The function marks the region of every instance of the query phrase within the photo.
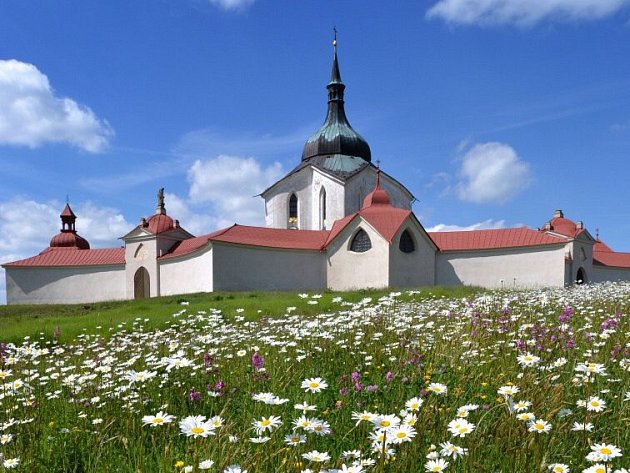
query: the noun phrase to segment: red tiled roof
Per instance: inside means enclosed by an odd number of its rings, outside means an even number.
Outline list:
[[[393,207],[389,205],[378,205],[362,209],[358,214],[362,217],[371,225],[390,243],[405,220],[411,215],[412,211]]]
[[[324,230],[320,231],[283,229],[260,227],[244,226],[236,224],[233,226],[210,235],[208,239],[213,241],[273,248],[314,250],[321,250],[326,242],[329,232]]]
[[[51,239],[49,247],[75,247],[79,249],[91,249],[88,241],[73,231],[63,231],[56,235]]]
[[[3,267],[51,267],[74,266],[121,265],[125,263],[125,248],[88,249],[64,248],[47,248],[38,255],[22,260],[4,264]]]
[[[209,242],[211,237],[224,231],[222,230],[217,232],[183,240],[175,244],[168,253],[158,258],[159,260],[174,258],[192,253],[197,250],[205,246]]]
[[[517,228],[481,230],[446,232],[429,232],[430,236],[441,251],[473,250],[503,248],[536,246],[561,244],[565,242],[565,238],[553,236],[536,230],[523,227]]]
[[[607,245],[600,240],[597,240],[593,248],[593,262],[598,265],[626,268],[630,268],[630,253],[615,252]]]

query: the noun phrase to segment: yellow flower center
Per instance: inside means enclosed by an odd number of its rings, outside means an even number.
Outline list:
[[[458,429],[459,433],[465,433],[467,432],[467,428],[463,427],[462,427]]]
[[[205,431],[204,430],[202,427],[193,427],[191,430],[192,433],[197,434],[201,434]]]
[[[404,438],[406,437],[406,433],[404,432],[398,432],[397,434],[397,438]]]
[[[600,453],[605,455],[609,455],[612,454],[612,450],[606,447],[604,447],[600,449]]]
[[[553,471],[557,473],[563,473],[563,468],[559,466],[555,466],[557,467],[554,467]]]
[[[309,385],[309,387],[313,388],[317,388],[319,385],[319,384],[315,382],[311,382]]]
[[[262,427],[263,426],[267,426],[272,422],[268,419],[266,419],[261,422]]]
[[[606,473],[605,468],[599,467],[596,469],[596,473]]]
[[[381,425],[384,427],[389,427],[391,423],[387,420],[383,420],[382,422],[381,420]]]
[[[154,425],[155,424],[159,424],[163,423],[163,418],[159,417],[155,417],[153,420]]]

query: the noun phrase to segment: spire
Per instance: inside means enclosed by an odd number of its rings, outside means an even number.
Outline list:
[[[317,156],[331,157],[336,155],[350,157],[369,162],[371,161],[371,152],[368,144],[350,125],[345,113],[344,104],[344,97],[345,85],[341,79],[337,51],[337,31],[334,27],[333,54],[333,61],[330,80],[327,85],[328,95],[328,103],[327,114],[323,125],[316,133],[309,138],[305,145],[302,156],[302,162]]]
[[[67,202],[60,216],[62,223],[62,227],[61,231],[66,231],[75,232],[75,226],[76,216],[70,206]]]

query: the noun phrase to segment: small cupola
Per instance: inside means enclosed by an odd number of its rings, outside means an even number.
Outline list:
[[[142,226],[152,233],[157,234],[176,228],[175,222],[171,217],[167,215],[164,199],[164,187],[158,190],[157,199],[156,213],[142,222]]]
[[[377,177],[375,187],[373,191],[368,194],[365,198],[363,202],[362,208],[364,209],[369,207],[378,206],[391,206],[391,201],[388,193],[381,187],[380,182],[380,168],[377,172]]]
[[[60,215],[62,226],[60,233],[54,236],[51,240],[49,246],[52,248],[67,248],[90,249],[89,241],[78,235],[75,228],[76,216],[67,202],[66,205]]]

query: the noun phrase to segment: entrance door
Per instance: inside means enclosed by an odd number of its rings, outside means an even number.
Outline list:
[[[577,272],[576,279],[576,283],[579,284],[583,284],[588,282],[586,278],[586,273],[583,268],[580,267]]]
[[[150,297],[150,277],[148,272],[145,267],[140,267],[136,272],[134,276],[134,299],[141,299],[145,298]]]

